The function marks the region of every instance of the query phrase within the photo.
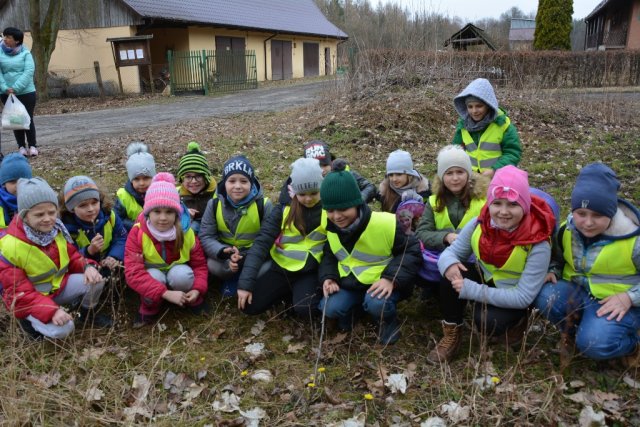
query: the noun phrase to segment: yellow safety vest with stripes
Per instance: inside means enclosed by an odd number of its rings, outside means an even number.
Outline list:
[[[4,229],[8,227],[8,225],[5,221],[4,211],[4,207],[0,206],[0,229]]]
[[[143,208],[131,194],[123,188],[118,189],[116,194],[121,203],[126,210],[127,218],[133,221],[136,221],[138,217],[143,210]]]
[[[470,158],[473,170],[479,173],[492,167],[502,155],[501,143],[505,132],[510,124],[510,120],[500,108],[498,111],[498,117],[504,116],[506,122],[502,125],[498,125],[495,121],[489,124],[480,137],[477,144],[473,139],[469,131],[463,127],[461,131],[462,140],[466,150]]]
[[[109,219],[104,225],[103,230],[103,239],[104,243],[103,247],[101,251],[101,255],[105,255],[109,250],[113,234],[113,230],[115,225],[116,218],[115,217],[115,213],[112,209]],[[79,230],[78,233],[73,233],[72,237],[80,249],[90,246],[90,242],[84,230]]]
[[[457,231],[461,230],[468,222],[479,215],[482,208],[486,202],[486,198],[478,199],[472,199],[469,207],[460,222],[457,228],[453,226],[449,216],[448,210],[446,206],[444,208],[441,212],[436,212],[436,195],[431,195],[428,200],[432,209],[434,216],[436,230],[453,229]]]
[[[492,279],[497,288],[509,288],[517,285],[525,267],[527,257],[531,249],[532,245],[519,246],[515,246],[506,262],[501,267],[497,267],[491,264],[483,262],[480,256],[480,252],[479,243],[482,232],[481,227],[477,225],[472,235],[471,242],[472,249],[483,271],[485,280],[488,281]]]
[[[37,246],[26,242],[10,234],[4,236],[0,241],[0,248],[2,252],[2,256],[17,268],[24,270],[28,279],[33,285],[37,291],[44,295],[47,295],[55,292],[59,289],[63,279],[68,270],[70,258],[67,248],[67,242],[63,234],[59,232],[56,236],[54,241],[58,247],[60,267],[56,266],[52,259]],[[4,284],[5,287],[10,284]]]
[[[245,215],[242,216],[237,225],[235,233],[231,233],[224,219],[222,203],[218,200],[216,210],[216,221],[220,238],[223,243],[240,248],[248,248],[252,246],[254,241],[259,233],[261,226],[260,216],[257,203],[267,203],[268,197],[260,201],[255,201],[251,203]]]
[[[350,253],[344,248],[337,233],[328,232],[327,237],[331,250],[338,260],[338,269],[341,278],[353,274],[361,284],[369,285],[379,280],[386,267],[391,261],[393,257],[392,253],[396,229],[396,217],[392,213],[372,212],[368,225],[361,235]]]
[[[180,250],[180,255],[179,259],[175,260],[171,264],[167,264],[166,262],[158,252],[151,238],[144,232],[142,233],[142,239],[141,243],[144,260],[145,269],[155,268],[165,272],[171,269],[173,266],[187,263],[190,259],[190,253],[196,242],[196,237],[193,229],[190,228],[184,232],[184,239],[183,244]],[[133,227],[140,227],[140,223],[136,223]]]
[[[563,254],[565,262],[562,275],[564,280],[571,281],[576,277],[586,277],[591,294],[599,299],[627,291],[634,286],[640,283],[640,275],[633,262],[633,250],[638,236],[626,239],[613,241],[603,246],[600,252],[588,270],[586,254],[581,254],[574,256],[572,248],[572,231],[565,227],[562,237]],[[579,271],[575,268],[579,265]]]
[[[327,218],[326,211],[322,209],[320,225],[317,228],[303,237],[295,226],[285,227],[285,223],[291,206],[286,206],[283,211],[282,222],[281,228],[282,232],[280,242],[280,246],[274,244],[270,250],[270,254],[272,258],[279,266],[288,271],[299,271],[305,266],[308,256],[311,255],[319,262],[321,261],[323,248],[327,238],[326,226],[327,224]]]

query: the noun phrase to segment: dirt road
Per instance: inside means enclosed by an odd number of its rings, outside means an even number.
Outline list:
[[[168,102],[132,107],[56,115],[35,116],[38,145],[47,146],[62,144],[89,143],[104,137],[122,134],[134,134],[136,130],[162,126],[190,120],[229,116],[241,113],[279,111],[308,104],[318,100],[322,93],[329,90],[335,85],[335,80],[256,89],[217,97],[193,96],[173,98]],[[11,152],[16,146],[12,131],[2,131],[2,149],[4,153]]]

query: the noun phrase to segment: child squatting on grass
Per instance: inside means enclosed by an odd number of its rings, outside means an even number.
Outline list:
[[[18,153],[12,153],[3,158],[0,168],[0,236],[3,234],[17,211],[17,183],[18,179],[23,178],[28,179],[32,178],[32,169],[27,159],[22,155]]]
[[[327,227],[327,242],[320,268],[319,276],[322,283],[324,297],[320,303],[320,308],[328,318],[337,318],[340,330],[351,331],[353,315],[361,309],[368,313],[379,326],[378,342],[384,345],[396,343],[400,336],[400,327],[396,307],[398,302],[409,297],[422,259],[418,241],[414,236],[405,234],[393,214],[372,211],[363,201],[355,179],[348,171],[334,171],[327,175],[321,187],[321,198],[329,220]]]
[[[75,329],[73,317],[64,307],[74,309],[79,300],[79,322],[93,323],[95,327],[110,327],[112,323],[110,317],[94,313],[94,309],[103,290],[104,282],[95,262],[84,258],[75,247],[72,239],[58,215],[58,197],[46,181],[38,177],[29,179],[19,178],[17,204],[18,212],[9,225],[7,233],[0,241],[0,280],[4,289],[3,297],[6,307],[20,322],[23,329],[34,338],[44,337],[59,339],[69,336]]]
[[[115,208],[116,213],[121,219],[127,231],[129,231],[143,210],[145,195],[156,172],[154,157],[149,153],[148,148],[145,144],[138,142],[134,142],[129,144],[126,151],[127,155],[126,167],[128,180],[122,188],[118,189],[116,193],[117,197]]]
[[[129,233],[125,249],[125,277],[128,285],[140,295],[141,302],[137,316],[134,322],[134,327],[141,327],[154,322],[162,307],[163,300],[181,307],[190,307],[195,314],[199,314],[205,309],[203,297],[207,291],[207,273],[206,259],[195,232],[188,225],[183,227],[180,219],[183,210],[173,176],[168,173],[161,173],[155,176],[146,193],[144,210]]]
[[[466,300],[474,301],[474,324],[479,333],[491,337],[494,341],[514,345],[518,344],[522,339],[527,327],[528,309],[540,291],[547,273],[551,255],[550,237],[554,230],[555,218],[548,204],[542,199],[530,194],[527,173],[513,166],[509,165],[497,170],[487,190],[487,202],[476,219],[469,221],[452,244],[443,252],[438,261],[439,269],[445,280],[440,287],[441,308],[443,312],[443,336],[426,360],[436,363],[452,360],[461,345],[463,316]],[[463,264],[474,254],[481,271],[477,272]]]
[[[562,225],[554,242],[554,258],[547,280],[535,302],[536,306],[561,332],[560,353],[562,368],[567,366],[576,350],[586,357],[598,360],[620,358],[623,365],[629,368],[640,367],[640,281],[640,211],[628,201],[617,197],[620,184],[614,171],[602,163],[594,163],[584,167],[580,172],[571,195],[571,213]]]

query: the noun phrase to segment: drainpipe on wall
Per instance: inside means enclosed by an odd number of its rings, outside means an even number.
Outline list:
[[[263,41],[264,55],[264,79],[266,82],[267,78],[267,42],[278,35],[278,33],[275,33]]]

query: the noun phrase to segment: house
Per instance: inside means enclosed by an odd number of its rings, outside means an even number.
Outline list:
[[[256,81],[277,80],[334,74],[337,67],[337,45],[349,37],[327,19],[312,0],[63,0],[63,13],[56,45],[49,66],[50,71],[68,78],[72,85],[95,85],[94,61],[99,61],[103,81],[113,87],[118,81],[114,60],[118,54],[106,40],[149,39],[150,56],[153,76],[168,66],[168,53],[185,53],[214,59],[209,68],[210,74],[202,79],[219,81],[221,73],[237,72],[241,79],[253,74]],[[29,9],[25,0],[6,0],[0,3],[0,23],[29,30]],[[139,92],[149,74],[144,66],[120,67],[123,90],[130,92]],[[220,65],[224,54],[239,53],[241,59],[223,69]],[[32,45],[28,32],[24,41],[27,46]]]
[[[484,30],[470,23],[469,23],[444,42],[444,47],[450,47],[456,50],[461,50],[466,51],[470,47],[475,47],[471,50],[484,50],[489,49],[495,52],[496,48],[495,45],[491,39],[485,34]]]
[[[520,51],[524,50],[528,51],[533,50],[533,45],[535,29],[535,19],[515,18],[511,19],[509,34],[509,49],[512,51]]]
[[[585,48],[587,50],[632,49],[640,49],[640,0],[602,0],[595,8],[585,19],[586,25]]]

